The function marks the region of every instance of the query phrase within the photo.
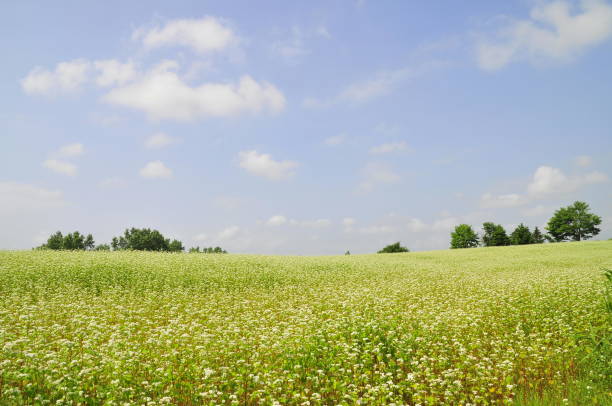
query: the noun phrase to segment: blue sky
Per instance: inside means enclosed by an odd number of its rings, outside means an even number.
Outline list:
[[[127,227],[153,227],[189,246],[220,245],[232,252],[283,254],[369,253],[398,240],[413,250],[447,249],[451,227],[465,221],[479,230],[483,221],[501,223],[510,230],[519,223],[543,227],[555,209],[580,198],[605,219],[599,239],[612,237],[612,2],[600,0],[565,1],[413,2],[336,1],[268,2],[185,1],[163,2],[13,2],[0,5],[0,47],[4,54],[0,87],[0,248],[32,248],[56,230],[93,233],[98,243],[107,242]]]

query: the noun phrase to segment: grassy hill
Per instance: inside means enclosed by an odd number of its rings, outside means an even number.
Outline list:
[[[143,253],[135,252],[0,252],[0,404],[146,404],[358,404],[576,404],[610,404],[612,397],[610,358],[611,315],[605,310],[603,268],[612,268],[612,241],[435,251],[402,254],[304,257]]]

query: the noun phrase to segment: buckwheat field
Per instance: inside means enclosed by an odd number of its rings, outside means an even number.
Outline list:
[[[194,405],[321,405],[368,405],[611,404],[610,315],[606,308],[606,268],[612,268],[612,241],[439,251],[403,254],[302,257],[147,253],[133,252],[0,252],[0,405],[40,404],[67,405],[156,405],[163,404]]]

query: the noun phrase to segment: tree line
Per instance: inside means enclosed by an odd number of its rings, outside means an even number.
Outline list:
[[[509,236],[502,225],[489,222],[483,223],[483,233],[479,236],[469,224],[459,224],[451,234],[451,248],[472,248],[481,245],[486,247],[497,246],[533,244],[540,244],[546,242],[580,241],[588,239],[598,234],[600,230],[597,226],[601,224],[601,217],[590,212],[589,204],[577,200],[571,205],[557,210],[547,223],[546,233],[542,233],[537,226],[532,232],[526,225],[520,223]]]
[[[123,235],[113,237],[110,244],[102,244],[96,245],[92,234],[84,235],[77,231],[64,235],[59,231],[49,236],[48,241],[35,249],[65,250],[78,250],[115,251],[126,250],[149,251],[172,252],[183,252],[185,249],[181,241],[175,239],[171,240],[165,237],[157,230],[146,228],[131,228],[124,231]],[[199,249],[199,247],[189,249],[190,253],[226,253],[228,252],[220,247]]]

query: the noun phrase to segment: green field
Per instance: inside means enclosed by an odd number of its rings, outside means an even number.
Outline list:
[[[465,405],[470,404],[611,404],[612,394],[609,341],[612,330],[605,303],[603,268],[612,268],[612,241],[436,251],[403,254],[303,257],[145,253],[131,252],[0,252],[0,404],[184,404],[347,404]]]

